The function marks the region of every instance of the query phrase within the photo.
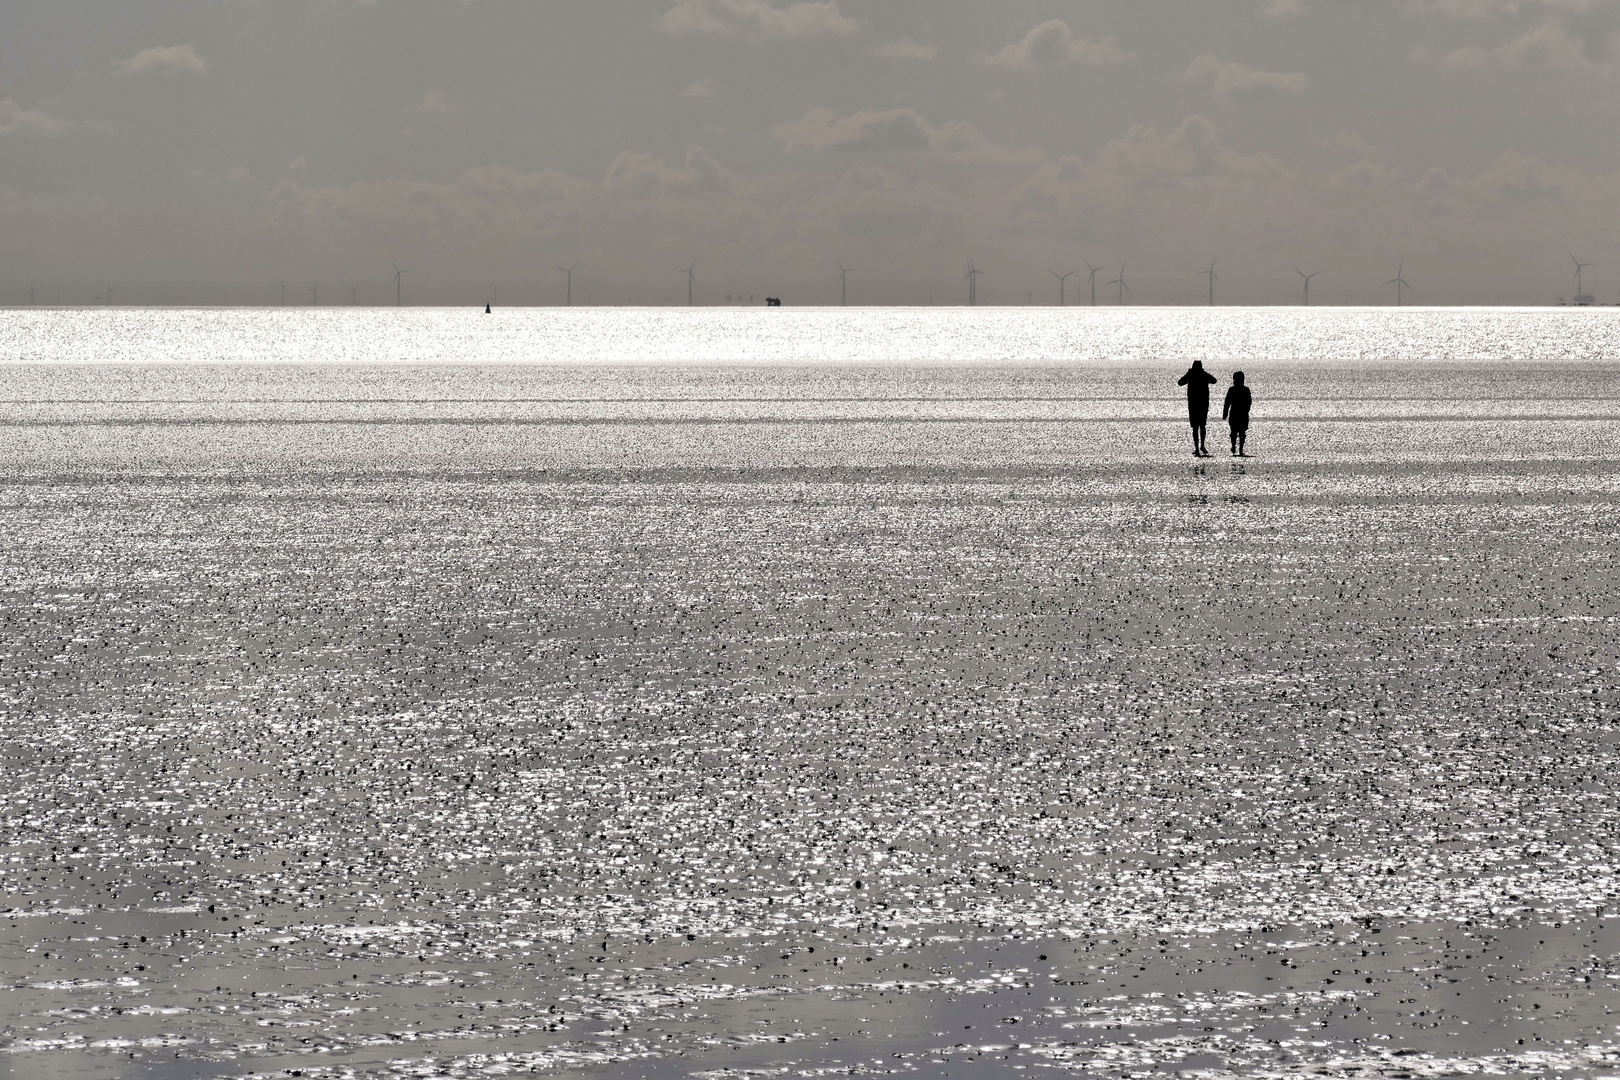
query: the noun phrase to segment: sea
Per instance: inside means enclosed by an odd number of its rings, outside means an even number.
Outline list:
[[[0,1078],[157,1080],[553,1077],[1271,1077],[1620,1076],[1620,633],[1620,309],[12,309],[0,315]],[[1180,378],[1196,360],[1215,377],[1206,457],[1195,457]],[[1254,395],[1244,457],[1233,455],[1220,403],[1238,370]]]

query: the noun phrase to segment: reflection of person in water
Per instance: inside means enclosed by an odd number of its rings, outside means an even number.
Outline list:
[[[1209,386],[1219,381],[1205,371],[1201,361],[1194,361],[1188,372],[1178,380],[1178,385],[1186,387],[1190,425],[1192,429],[1195,456],[1209,456],[1205,444],[1205,432],[1209,407]]]
[[[1225,396],[1222,419],[1229,423],[1232,455],[1245,457],[1246,435],[1249,425],[1251,394],[1245,383],[1245,374],[1240,371],[1233,374],[1233,385]]]

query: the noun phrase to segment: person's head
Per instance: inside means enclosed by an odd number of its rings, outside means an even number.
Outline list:
[[[1241,371],[1236,371],[1232,377],[1233,383],[1238,386],[1243,386],[1245,383],[1245,374]]]
[[[1193,360],[1192,365],[1193,369],[1201,370],[1203,366],[1201,360]]]

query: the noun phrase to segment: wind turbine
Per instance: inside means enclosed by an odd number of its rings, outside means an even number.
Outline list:
[[[968,269],[965,278],[969,285],[969,306],[976,306],[977,302],[976,289],[977,279],[983,272],[976,269],[971,258],[968,263]]]
[[[1295,268],[1297,274],[1302,277],[1304,290],[1303,301],[1303,306],[1310,306],[1309,295],[1310,280],[1321,273],[1319,271],[1307,274],[1297,268]]]
[[[396,271],[395,277],[396,291],[396,307],[402,306],[402,293],[401,280],[404,275],[410,271],[401,271],[396,264],[390,263],[391,267]]]
[[[847,306],[847,274],[851,272],[849,268],[845,268],[839,261],[838,264],[840,271],[839,277],[841,290],[841,306]]]
[[[1068,278],[1075,275],[1078,271],[1072,271],[1066,274],[1059,274],[1055,271],[1049,269],[1049,273],[1060,281],[1060,307],[1066,306],[1066,283]]]
[[[1580,306],[1583,302],[1590,303],[1590,299],[1586,296],[1582,284],[1582,271],[1596,264],[1591,262],[1581,263],[1571,254],[1571,258],[1576,267],[1574,279],[1577,286],[1575,304]]]
[[[689,296],[688,302],[690,307],[694,305],[695,260],[684,273],[688,276]]]
[[[1399,265],[1396,278],[1386,281],[1384,285],[1389,285],[1394,284],[1397,288],[1397,306],[1401,306],[1403,302],[1403,290],[1411,288],[1409,284],[1404,281],[1403,273],[1404,269],[1404,260]]]
[[[357,306],[357,295],[358,285],[353,285],[351,288],[351,306]]]
[[[1214,269],[1215,263],[1213,259],[1210,267],[1206,272],[1201,272],[1199,276],[1207,276],[1208,280],[1208,296],[1209,306],[1214,306],[1214,284],[1219,279]]]
[[[571,307],[572,274],[577,264],[574,264],[566,268],[559,267],[559,271],[565,274],[567,279],[566,306]]]
[[[1089,280],[1091,299],[1091,306],[1096,307],[1096,276],[1103,268],[1091,267],[1088,261],[1087,265],[1089,272]]]
[[[313,306],[319,306],[319,300],[318,283],[311,288]]]
[[[1123,306],[1123,298],[1124,294],[1130,291],[1124,277],[1125,271],[1123,265],[1119,275],[1115,280],[1104,283],[1110,285],[1117,285],[1119,290],[1118,297],[1118,304]]]

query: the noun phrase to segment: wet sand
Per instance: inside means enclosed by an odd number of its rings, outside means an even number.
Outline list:
[[[1319,404],[1258,420],[1249,461],[1185,459],[1173,399],[1150,396],[1151,373],[951,372],[767,375],[728,414],[714,412],[713,374],[597,373],[591,409],[530,406],[585,396],[578,372],[521,371],[501,402],[453,401],[466,372],[394,382],[395,400],[317,375],[231,375],[211,394],[163,395],[170,368],[105,377],[45,372],[0,406],[5,561],[0,706],[4,719],[6,1025],[0,1068],[27,1077],[403,1076],[988,1075],[1043,1068],[1088,1075],[1606,1075],[1620,1072],[1615,809],[1617,454],[1597,367],[1511,367],[1465,388],[1431,369],[1321,375],[1304,365],[1271,376]],[[1401,404],[1357,421],[1320,419],[1376,384]],[[681,422],[649,425],[648,400]]]

